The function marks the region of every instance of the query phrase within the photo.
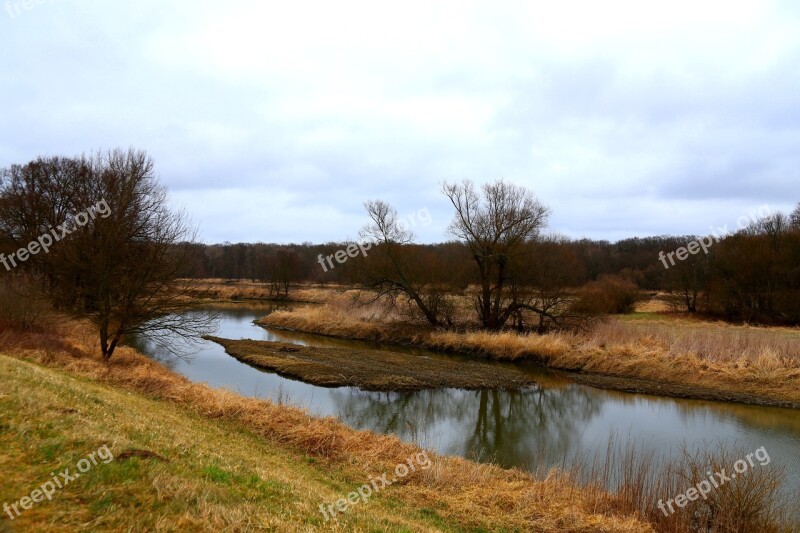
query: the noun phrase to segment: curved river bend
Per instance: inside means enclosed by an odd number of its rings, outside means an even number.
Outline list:
[[[800,412],[793,410],[612,392],[579,385],[553,372],[531,365],[523,367],[541,386],[520,392],[443,389],[404,393],[366,392],[353,388],[323,388],[284,378],[250,367],[227,355],[220,345],[204,341],[190,363],[145,340],[137,339],[133,343],[137,348],[192,380],[228,389],[247,396],[266,398],[304,408],[317,415],[337,417],[351,427],[394,435],[441,453],[526,469],[561,465],[576,456],[604,458],[610,440],[635,442],[642,452],[664,459],[677,457],[684,442],[691,448],[722,443],[752,451],[765,446],[773,463],[784,467],[788,477],[787,491],[797,494],[800,489]],[[276,308],[268,305],[244,305],[213,310],[220,313],[218,336],[236,339],[244,338],[289,342],[315,346],[376,347],[372,344],[308,335],[266,330],[252,323]],[[423,357],[449,357],[423,350],[403,349]]]

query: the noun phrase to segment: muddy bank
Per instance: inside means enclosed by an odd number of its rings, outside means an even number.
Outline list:
[[[233,340],[210,336],[204,338],[222,345],[228,354],[246,364],[319,386],[330,387],[350,386],[369,391],[408,391],[443,388],[455,388],[471,390],[496,389],[512,390],[536,385],[535,381],[520,370],[482,362],[439,359],[381,350],[309,347],[277,342],[246,340]]]

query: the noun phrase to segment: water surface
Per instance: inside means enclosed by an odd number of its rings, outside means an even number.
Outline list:
[[[361,391],[352,387],[324,388],[289,379],[248,366],[227,355],[221,346],[205,340],[189,362],[146,340],[137,339],[136,347],[194,381],[225,388],[243,395],[270,399],[304,408],[316,415],[333,416],[353,427],[396,436],[442,453],[532,470],[539,466],[560,466],[579,455],[603,458],[612,437],[618,442],[633,439],[644,452],[663,459],[678,457],[683,443],[694,449],[719,442],[729,446],[740,446],[749,452],[765,446],[774,464],[785,467],[788,477],[787,492],[800,490],[800,411],[706,401],[684,400],[601,390],[572,383],[567,375],[528,365],[521,367],[540,384],[535,389],[520,391],[469,391],[450,389],[394,393]],[[276,306],[244,305],[217,309],[220,314],[218,336],[235,339],[247,338],[321,346],[380,347],[376,344],[263,329],[252,322],[274,310]],[[423,350],[391,347],[424,357],[451,357]]]

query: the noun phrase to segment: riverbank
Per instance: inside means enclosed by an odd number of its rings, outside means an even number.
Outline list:
[[[209,336],[204,338],[222,345],[228,354],[246,364],[319,386],[328,387],[350,386],[369,391],[393,391],[400,392],[429,389],[452,388],[471,390],[502,389],[515,390],[536,385],[535,381],[518,369],[501,367],[476,361],[460,361],[428,358],[402,353],[379,350],[311,347],[277,342],[246,340],[235,340]]]
[[[626,320],[612,319],[596,325],[586,334],[559,333],[543,335],[521,335],[516,333],[458,332],[433,331],[424,327],[360,316],[339,306],[325,305],[275,312],[256,322],[261,326],[343,338],[409,345],[447,352],[463,353],[504,361],[530,360],[552,368],[571,372],[570,376],[579,382],[610,389],[676,397],[739,402],[759,405],[800,408],[800,334],[785,328],[750,328],[717,323],[693,322],[660,317],[649,320]]]
[[[39,503],[8,524],[16,530],[45,530],[57,522],[60,527],[100,530],[139,529],[180,529],[207,530],[264,528],[282,530],[397,531],[530,530],[543,531],[653,531],[627,502],[596,488],[576,486],[567,476],[554,473],[541,481],[526,473],[429,453],[431,468],[417,471],[327,522],[318,507],[345,497],[359,486],[419,454],[421,450],[394,437],[353,430],[333,419],[317,419],[298,409],[249,398],[191,382],[129,348],[120,348],[108,365],[102,362],[94,348],[95,334],[84,324],[66,320],[55,323],[47,333],[0,333],[0,407],[3,429],[0,433],[0,463],[5,468],[0,500],[14,503],[47,480],[54,469],[71,468],[91,452],[107,444],[116,460],[98,465],[47,501]]]

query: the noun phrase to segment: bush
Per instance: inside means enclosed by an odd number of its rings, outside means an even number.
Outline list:
[[[572,307],[572,311],[591,315],[604,314],[622,314],[631,312],[639,298],[639,290],[635,283],[613,275],[606,275],[601,277],[596,281],[590,282],[580,289],[578,297]]]

